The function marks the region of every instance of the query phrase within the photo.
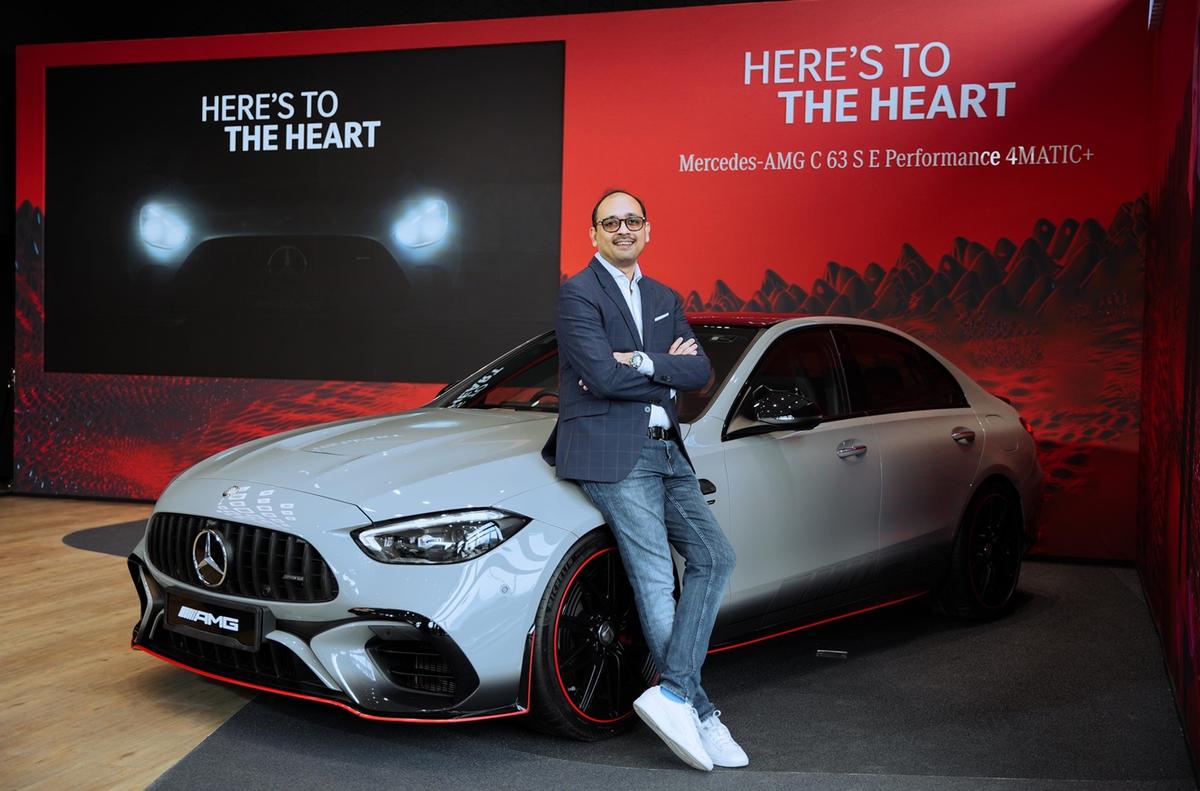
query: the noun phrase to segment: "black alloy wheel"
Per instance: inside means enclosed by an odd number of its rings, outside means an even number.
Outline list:
[[[607,738],[634,724],[632,702],[656,680],[657,672],[641,630],[632,591],[618,552],[606,531],[590,534],[569,551],[544,596],[536,624],[533,723],[539,729],[586,741]]]
[[[1009,498],[997,491],[987,492],[974,512],[974,517],[970,526],[968,552],[972,593],[981,606],[993,610],[1001,608],[1007,604],[1015,589],[1020,567],[1020,525],[1014,517],[1016,508]]]
[[[1008,488],[996,483],[982,488],[970,502],[960,524],[952,553],[950,570],[939,595],[940,604],[947,613],[959,617],[983,619],[999,616],[1011,604],[1019,579],[1022,551],[1023,518],[1019,502]]]

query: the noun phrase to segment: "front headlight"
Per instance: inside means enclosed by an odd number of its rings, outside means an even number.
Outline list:
[[[449,227],[449,209],[446,201],[439,199],[428,199],[410,208],[393,226],[393,236],[398,243],[408,248],[421,248],[436,244],[446,237]]]
[[[164,251],[176,250],[186,243],[190,232],[187,222],[179,206],[156,203],[149,203],[142,207],[139,214],[139,232],[142,242],[149,247]]]
[[[380,562],[428,564],[453,563],[471,559],[490,551],[515,534],[531,520],[527,517],[495,509],[475,509],[405,518],[352,532],[352,536],[365,553]]]

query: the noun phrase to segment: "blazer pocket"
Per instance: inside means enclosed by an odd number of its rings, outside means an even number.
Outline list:
[[[593,399],[560,405],[560,419],[569,420],[583,416],[591,416],[605,414],[609,411],[611,404],[609,400]]]

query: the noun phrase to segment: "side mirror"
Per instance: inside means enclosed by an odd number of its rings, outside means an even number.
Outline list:
[[[751,411],[754,420],[773,426],[803,430],[811,428],[819,424],[823,417],[819,405],[798,392],[772,389],[762,385],[754,391],[751,400]]]

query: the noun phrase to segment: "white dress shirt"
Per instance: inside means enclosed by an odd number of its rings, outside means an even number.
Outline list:
[[[608,262],[596,252],[595,257],[613,277],[629,308],[639,335],[639,339],[643,339],[642,304],[639,282],[642,278],[639,265],[635,262],[633,279]],[[669,428],[671,424],[665,411],[661,406],[652,404],[648,426],[655,426]],[[650,378],[654,372],[654,364],[648,354],[643,354],[643,363],[636,370]],[[670,397],[674,398],[676,390],[670,389]]]

